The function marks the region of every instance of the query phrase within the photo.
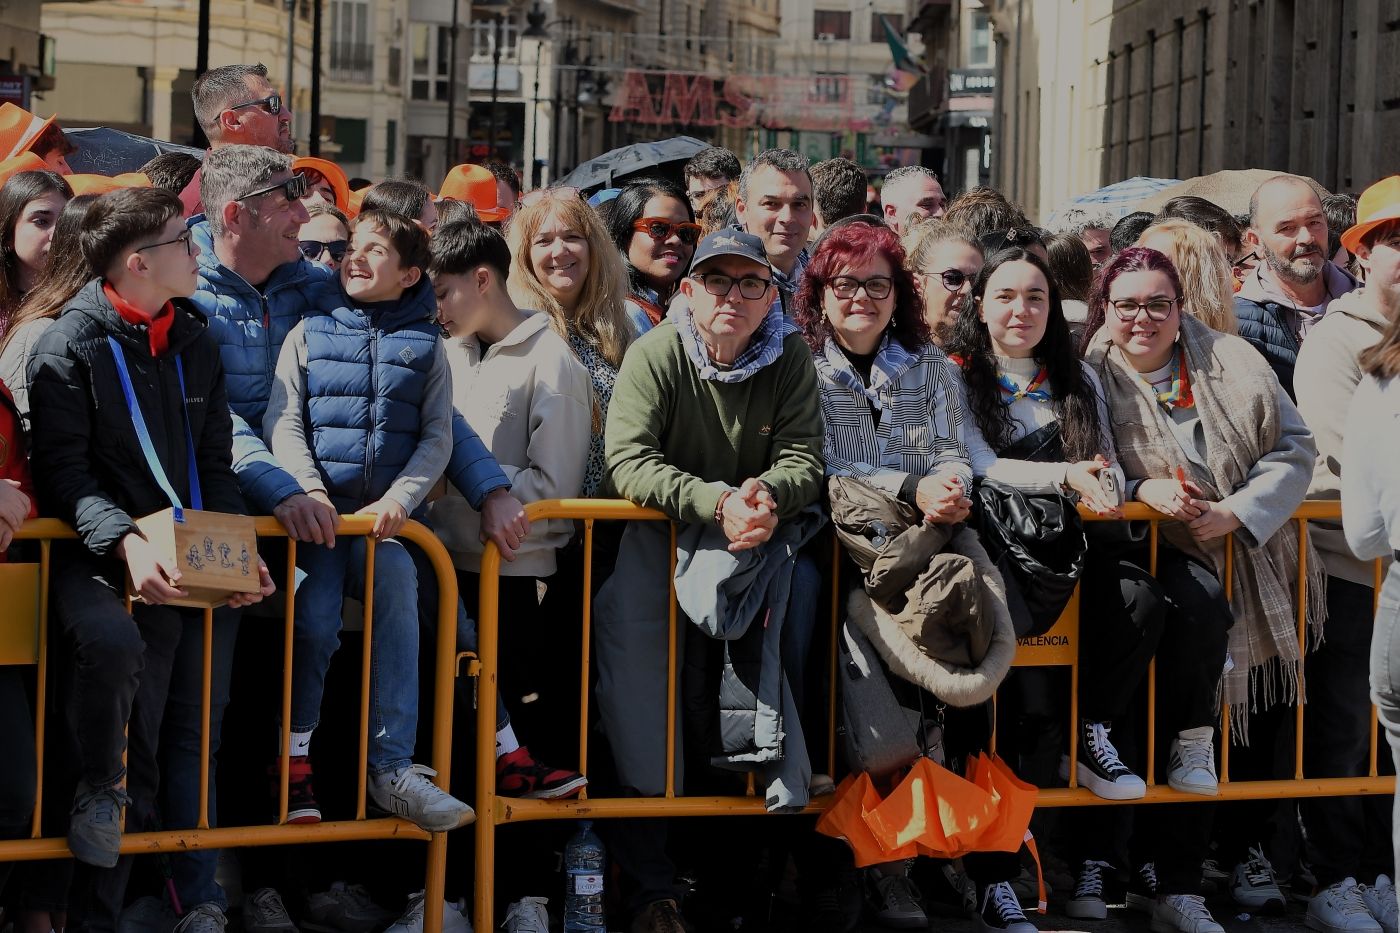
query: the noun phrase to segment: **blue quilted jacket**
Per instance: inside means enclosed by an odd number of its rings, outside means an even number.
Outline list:
[[[233,465],[242,491],[254,514],[269,514],[284,499],[303,490],[297,480],[277,463],[263,442],[263,421],[278,357],[287,334],[311,310],[331,310],[315,306],[336,293],[334,272],[302,259],[277,268],[261,291],[221,264],[215,254],[211,230],[200,214],[189,221],[194,240],[200,248],[198,289],[191,300],[208,317],[211,334],[220,346],[234,426]],[[511,485],[492,455],[458,412],[453,423],[454,446],[447,476],[475,508],[480,508],[488,492]]]
[[[326,484],[327,493],[338,509],[348,513],[382,497],[415,453],[421,434],[420,400],[425,394],[427,381],[440,338],[434,322],[435,301],[430,280],[425,277],[396,301],[356,306],[337,285],[328,290],[327,302],[336,302],[332,311],[314,311],[305,319],[307,428],[311,447]]]

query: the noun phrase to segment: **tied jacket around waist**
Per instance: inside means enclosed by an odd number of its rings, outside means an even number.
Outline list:
[[[124,321],[103,292],[101,279],[93,279],[69,302],[59,320],[42,335],[28,366],[31,384],[32,464],[43,512],[73,524],[84,544],[96,555],[109,555],[124,535],[137,530],[133,520],[169,507],[171,503],[158,485],[145,458],[123,394],[108,337],[113,335],[123,350],[136,399],[147,424],[157,458],[184,506],[191,505],[185,421],[188,417],[205,509],[241,515],[245,510],[231,466],[230,448],[232,429],[219,348],[208,330],[206,319],[186,299],[175,299],[167,353],[153,358],[146,328]],[[174,358],[178,355],[184,371],[183,396]]]

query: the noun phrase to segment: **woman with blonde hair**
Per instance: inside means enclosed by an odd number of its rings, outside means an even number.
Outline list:
[[[1234,311],[1234,281],[1231,263],[1219,239],[1208,231],[1184,219],[1169,219],[1150,226],[1139,238],[1136,245],[1150,248],[1167,255],[1178,272],[1182,286],[1183,310],[1215,331],[1227,334],[1236,334],[1238,329]]]
[[[572,187],[533,191],[521,200],[521,209],[512,220],[507,236],[512,256],[509,291],[519,307],[548,313],[553,327],[564,338],[590,373],[594,402],[591,437],[583,490],[584,496],[596,496],[604,480],[603,429],[616,376],[633,333],[626,314],[627,280],[621,258],[600,219]]]
[[[913,225],[903,239],[908,268],[917,278],[923,303],[923,316],[930,329],[933,342],[941,348],[950,338],[960,313],[969,302],[972,285],[984,263],[983,251],[975,236],[965,228],[941,219],[926,219]]]

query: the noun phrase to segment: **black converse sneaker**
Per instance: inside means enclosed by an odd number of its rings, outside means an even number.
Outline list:
[[[1104,872],[1111,869],[1110,863],[1104,861],[1084,860],[1077,875],[1075,893],[1065,905],[1065,914],[1071,918],[1080,919],[1101,920],[1107,918],[1107,905],[1105,897],[1105,883]]]
[[[1109,739],[1110,724],[1106,722],[1093,722],[1084,719],[1081,723],[1079,751],[1076,770],[1077,783],[1101,798],[1112,800],[1130,800],[1142,798],[1146,793],[1146,783],[1122,763],[1115,748]],[[1069,758],[1066,754],[1061,760],[1059,774],[1062,780],[1069,780]]]
[[[1004,881],[987,886],[982,893],[978,918],[980,933],[1037,933],[1036,927],[1027,920],[1010,882]]]
[[[1149,862],[1140,866],[1132,875],[1129,881],[1126,897],[1126,906],[1131,909],[1150,914],[1154,911],[1159,895],[1159,887],[1155,869],[1155,863]]]

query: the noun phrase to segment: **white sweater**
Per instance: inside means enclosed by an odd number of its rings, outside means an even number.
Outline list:
[[[1341,485],[1344,530],[1349,547],[1360,558],[1370,560],[1400,550],[1400,379],[1389,379],[1383,383],[1370,375],[1363,377],[1352,399],[1344,440]]]
[[[446,353],[452,376],[453,403],[491,451],[511,483],[511,494],[523,503],[581,496],[590,440],[592,396],[589,373],[564,340],[550,328],[547,314],[533,313],[484,353],[476,337],[446,341]],[[447,495],[430,503],[429,521],[460,569],[478,573],[482,551],[481,517],[450,484]],[[502,561],[502,575],[546,577],[556,571],[556,549],[570,540],[573,522],[555,520],[533,524],[514,561]]]

